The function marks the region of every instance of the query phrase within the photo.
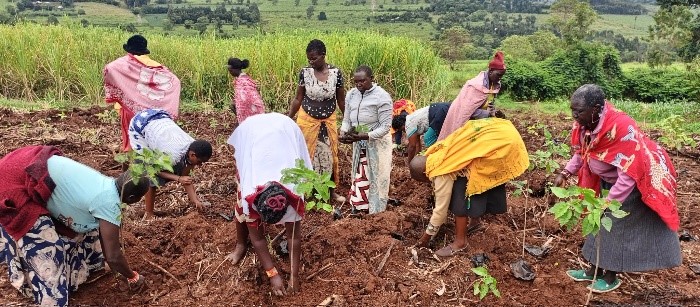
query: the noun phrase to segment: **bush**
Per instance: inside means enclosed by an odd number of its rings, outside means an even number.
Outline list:
[[[504,91],[508,92],[515,100],[543,100],[556,97],[557,89],[557,83],[551,78],[549,73],[544,69],[540,63],[532,62],[524,60],[516,60],[508,58],[507,72],[504,76],[501,83]]]
[[[626,72],[624,95],[628,98],[646,102],[650,102],[674,100],[689,100],[698,98],[699,91],[698,86],[691,83],[691,74],[683,70],[671,68],[638,68]]]

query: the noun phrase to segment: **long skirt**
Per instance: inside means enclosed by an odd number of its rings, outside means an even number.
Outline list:
[[[351,178],[352,182],[350,192],[350,202],[357,210],[368,210],[370,214],[377,213],[384,211],[387,205],[390,182],[390,176],[392,164],[392,142],[391,135],[388,134],[379,139],[370,140],[353,143],[352,170]]]
[[[621,209],[630,214],[620,219],[610,216],[613,221],[610,233],[603,228],[599,231],[600,257],[599,268],[619,272],[637,272],[655,270],[675,267],[681,264],[682,258],[679,240],[677,234],[668,227],[655,212],[642,202],[640,190],[636,189],[622,203]],[[590,234],[583,245],[583,257],[595,266],[596,260],[596,238]]]
[[[30,230],[20,240],[16,241],[0,226],[0,263],[5,262],[8,266],[9,277],[11,284],[25,296],[34,298],[34,302],[43,306],[68,306],[70,292],[77,290],[79,285],[85,282],[91,273],[103,268],[104,261],[97,229],[77,237],[81,239],[73,240],[57,234],[52,219],[46,216],[40,216]]]

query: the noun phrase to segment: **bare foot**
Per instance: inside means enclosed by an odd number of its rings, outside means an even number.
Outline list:
[[[231,261],[233,265],[235,265],[239,263],[245,255],[247,250],[247,246],[243,244],[237,244],[233,252],[227,255],[226,258],[227,259]]]

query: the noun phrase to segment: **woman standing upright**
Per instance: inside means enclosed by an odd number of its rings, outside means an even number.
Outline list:
[[[344,113],[346,92],[343,86],[344,80],[342,73],[338,68],[327,63],[325,59],[326,51],[325,43],[315,38],[307,45],[306,52],[309,66],[301,69],[299,76],[299,81],[295,99],[291,102],[288,116],[292,118],[297,117],[296,121],[303,133],[315,171],[331,173],[337,186],[339,182],[338,167],[338,139],[336,119],[336,106]],[[341,202],[346,199],[332,192],[333,199]]]
[[[233,83],[234,91],[235,91],[233,99],[233,109],[239,124],[243,122],[248,117],[253,115],[265,113],[265,108],[264,103],[259,93],[256,82],[248,75],[241,70],[245,69],[249,67],[249,61],[246,59],[242,60],[238,58],[229,58],[228,63],[228,71],[235,79]]]
[[[341,142],[353,144],[352,167],[352,182],[350,194],[350,202],[355,210],[361,210],[370,213],[377,213],[385,210],[388,198],[390,175],[392,163],[392,141],[390,131],[392,116],[392,98],[387,92],[373,81],[373,74],[370,67],[363,65],[356,69],[353,78],[355,87],[348,92],[346,103],[346,112],[341,128]]]

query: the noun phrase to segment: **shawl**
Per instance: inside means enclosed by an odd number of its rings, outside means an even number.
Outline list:
[[[489,94],[495,94],[499,92],[500,88],[493,90],[489,90],[486,73],[482,71],[479,75],[466,82],[458,95],[451,105],[438,138],[438,141],[442,141],[449,135],[457,130],[465,124],[476,110],[482,107],[487,100]]]
[[[666,151],[640,131],[635,121],[625,113],[615,108],[611,103],[606,101],[605,108],[606,115],[602,117],[601,129],[594,138],[586,142],[583,138],[589,132],[582,126],[575,122],[573,127],[571,143],[573,148],[581,157],[583,163],[578,174],[578,186],[593,189],[600,196],[600,177],[590,171],[589,162],[592,159],[615,166],[634,180],[642,195],[642,201],[651,209],[656,212],[668,227],[674,231],[678,231],[680,222],[676,204],[676,180],[677,174]]]
[[[127,108],[134,114],[146,109],[151,109],[155,108],[162,109],[169,113],[173,118],[177,118],[180,99],[181,84],[179,79],[166,67],[161,65],[153,66],[148,66],[133,55],[128,54],[106,65],[103,71],[104,81],[105,99],[107,103],[119,103],[123,108]]]
[[[50,146],[29,146],[12,151],[0,160],[0,183],[0,225],[17,241],[26,234],[40,216],[49,214],[46,205],[56,185],[49,175],[47,162],[50,157],[63,154],[57,148]]]
[[[524,142],[519,133],[510,121],[497,118],[488,118],[479,120],[472,120],[443,140],[428,148],[427,152],[426,173],[430,179],[443,175],[468,177],[467,196],[480,194],[515,178],[523,173],[529,167],[529,157]]]

